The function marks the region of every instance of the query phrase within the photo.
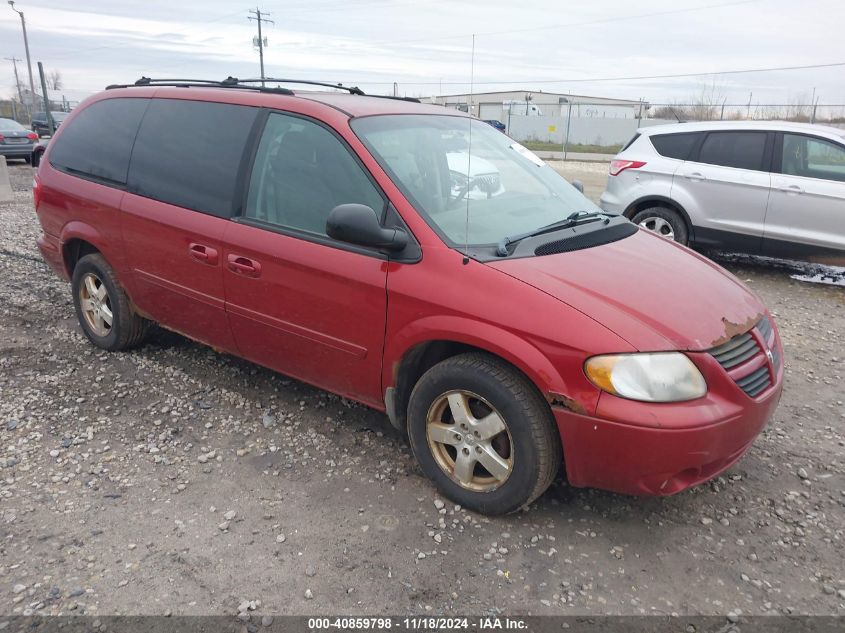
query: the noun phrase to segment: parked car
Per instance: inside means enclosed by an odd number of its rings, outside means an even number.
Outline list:
[[[40,139],[35,142],[31,155],[31,165],[37,168],[40,164],[41,159],[49,143],[49,138],[45,140]]]
[[[789,122],[721,122],[689,123],[641,128],[611,163],[607,188],[599,202],[603,209],[624,214],[638,224],[683,244],[774,256],[833,263],[845,261],[845,129]]]
[[[713,263],[614,214],[601,212],[537,156],[482,122],[457,111],[396,99],[278,89],[249,90],[233,82],[203,86],[179,80],[178,86],[113,87],[78,106],[49,145],[34,180],[34,205],[44,233],[36,240],[42,256],[58,274],[69,280],[81,331],[100,349],[122,350],[141,344],[152,323],[384,412],[409,441],[422,470],[449,499],[482,513],[504,513],[527,506],[549,486],[563,463],[571,486],[592,486],[629,494],[670,495],[719,475],[745,453],[774,411],[782,390],[783,356],[778,332],[763,303],[738,280]],[[503,193],[481,197],[453,187],[449,170],[474,175],[447,155],[465,143],[466,153],[496,168]]]
[[[37,135],[29,131],[15,120],[4,118],[0,118],[0,155],[10,158],[22,159],[30,163],[34,144],[37,139]]]
[[[45,112],[36,112],[32,118],[31,125],[32,131],[36,133],[39,137],[49,135],[50,133],[50,126]],[[61,111],[50,111],[56,130],[64,120],[68,113]]]
[[[484,120],[484,122],[493,127],[501,132],[506,133],[506,125],[500,121],[496,120]]]

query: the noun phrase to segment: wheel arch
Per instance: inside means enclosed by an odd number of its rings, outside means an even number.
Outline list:
[[[695,228],[685,208],[676,201],[668,197],[659,195],[649,195],[638,199],[631,203],[622,214],[630,220],[638,212],[654,206],[663,206],[677,212],[686,224],[690,243],[694,241],[695,233]]]
[[[493,326],[461,318],[438,318],[422,319],[430,323],[415,323],[416,336],[402,336],[386,351],[383,367],[383,384],[385,391],[385,405],[392,424],[404,434],[407,423],[407,409],[411,392],[418,381],[427,370],[443,360],[466,352],[479,352],[488,354],[508,364],[525,377],[548,404],[551,394],[566,393],[563,379],[548,359],[533,345],[514,334]]]

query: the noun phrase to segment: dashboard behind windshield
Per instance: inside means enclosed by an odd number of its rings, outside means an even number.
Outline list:
[[[471,118],[443,115],[380,115],[352,120],[352,128],[408,199],[450,246],[463,246],[465,239],[469,246],[495,245],[505,237],[525,233],[561,220],[576,211],[599,211],[596,207],[562,177],[531,152],[489,125]]]

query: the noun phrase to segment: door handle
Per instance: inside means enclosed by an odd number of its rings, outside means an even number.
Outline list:
[[[700,172],[693,172],[685,174],[685,177],[690,180],[697,180],[701,181],[706,180],[706,177]]]
[[[205,263],[212,265],[216,265],[218,262],[218,252],[216,249],[197,243],[189,243],[189,255],[196,260]]]
[[[803,188],[798,185],[793,184],[789,185],[782,185],[778,187],[778,189],[787,193],[788,194],[800,194],[804,192]]]
[[[227,258],[228,268],[235,273],[251,277],[260,277],[261,266],[260,263],[244,256],[233,254],[229,254]]]

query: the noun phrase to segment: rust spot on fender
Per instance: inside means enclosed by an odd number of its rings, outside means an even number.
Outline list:
[[[551,406],[557,406],[562,407],[571,411],[582,415],[586,415],[586,408],[579,402],[567,396],[553,392],[549,392],[545,395],[547,400]]]
[[[716,347],[727,342],[736,336],[747,332],[762,319],[764,314],[760,313],[751,317],[744,322],[738,323],[734,323],[723,316],[722,321],[725,331],[724,335],[716,339],[710,343],[709,347]]]

